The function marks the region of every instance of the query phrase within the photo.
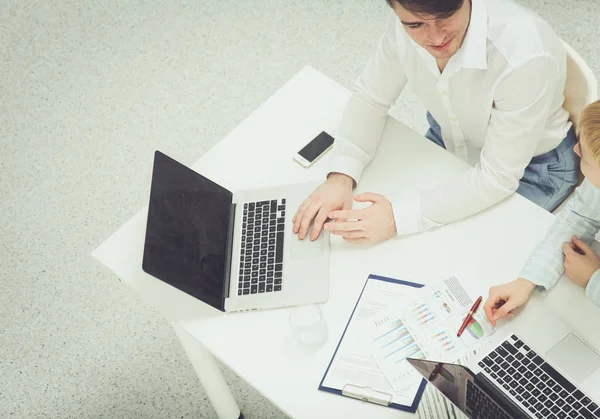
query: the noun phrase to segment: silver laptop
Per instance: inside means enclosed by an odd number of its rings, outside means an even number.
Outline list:
[[[410,363],[457,407],[470,418],[600,418],[600,355],[592,348],[571,328],[545,306],[541,305],[533,309],[508,337],[498,334],[491,348],[469,361],[465,366],[441,363],[424,359],[409,359]]]
[[[253,190],[232,192],[156,150],[154,163],[142,267],[144,271],[222,311],[230,312],[274,308],[327,301],[329,292],[329,236],[324,230],[315,242],[308,239],[300,241],[293,232],[292,218],[299,206],[319,183],[308,183]]]

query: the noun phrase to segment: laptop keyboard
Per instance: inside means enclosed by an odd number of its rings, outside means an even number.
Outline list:
[[[490,378],[516,398],[531,415],[538,418],[600,418],[600,407],[595,403],[566,378],[516,336],[512,335],[499,345],[477,364],[485,370]]]
[[[282,291],[282,272],[286,199],[274,200],[245,203],[243,211],[241,247],[239,266],[238,295],[246,295]]]
[[[512,419],[495,401],[471,381],[467,381],[466,405],[468,417],[492,419]]]

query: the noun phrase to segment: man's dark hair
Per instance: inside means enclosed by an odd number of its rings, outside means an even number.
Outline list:
[[[450,17],[462,7],[464,0],[386,0],[388,4],[392,7],[394,2],[397,3],[412,14],[418,16],[432,16],[438,19],[444,19]]]

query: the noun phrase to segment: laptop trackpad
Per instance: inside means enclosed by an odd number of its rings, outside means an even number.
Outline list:
[[[291,257],[293,260],[317,258],[321,256],[323,252],[323,233],[320,234],[316,241],[310,241],[310,230],[308,235],[302,240],[298,239],[297,235],[292,235]]]
[[[600,356],[595,352],[586,344],[573,334],[569,334],[546,353],[547,358],[562,369],[562,370],[579,383],[583,382],[600,368]]]

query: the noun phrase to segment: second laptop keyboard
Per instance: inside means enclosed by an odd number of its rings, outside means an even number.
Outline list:
[[[468,417],[474,417],[478,419],[511,419],[510,415],[505,412],[488,394],[483,391],[475,384],[469,380],[467,382],[466,401],[466,405]]]
[[[243,209],[242,231],[238,286],[238,295],[245,295],[281,291],[282,285],[285,216],[286,198],[282,199],[245,203]]]
[[[551,417],[562,418],[600,418],[600,408],[588,397],[566,378],[549,364],[514,334],[492,351],[478,363],[496,383],[509,392],[533,416],[546,419]]]

